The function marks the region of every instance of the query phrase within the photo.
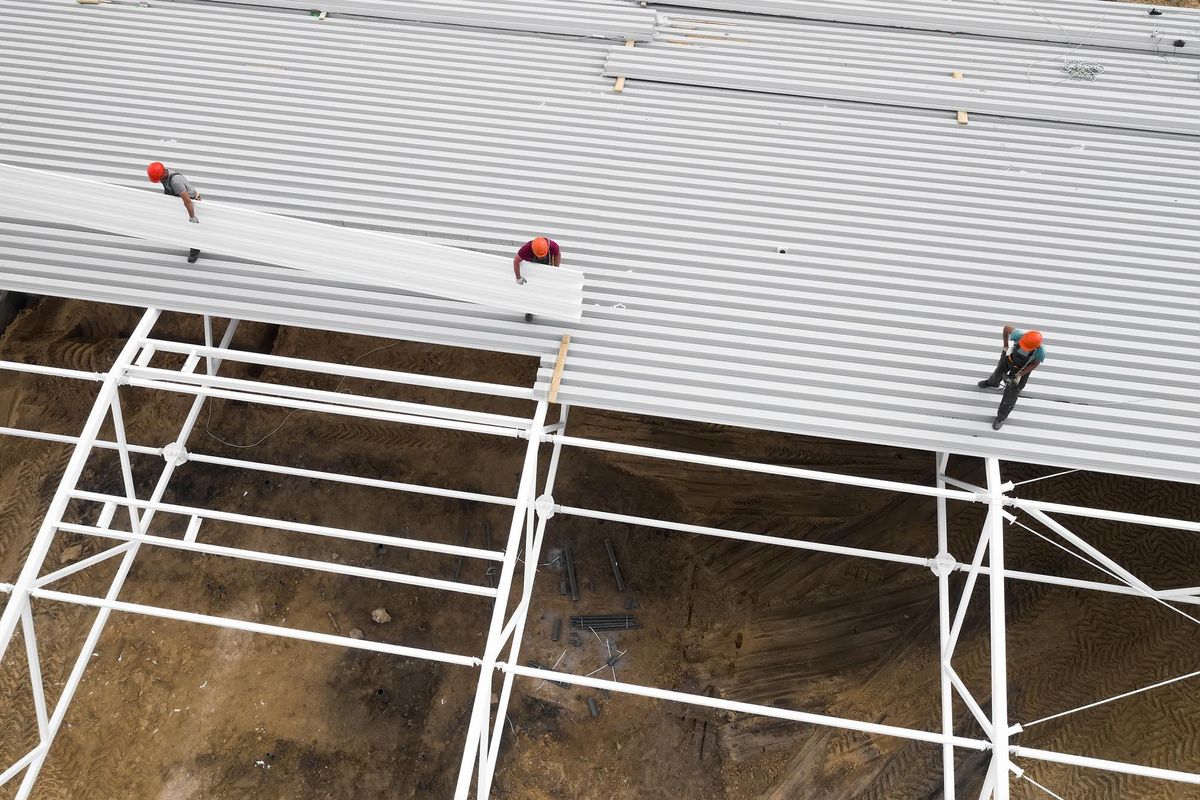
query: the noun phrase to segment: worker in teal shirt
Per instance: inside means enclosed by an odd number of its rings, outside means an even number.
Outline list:
[[[1006,325],[1003,329],[1003,350],[996,368],[988,378],[977,383],[979,388],[997,388],[1006,378],[1004,391],[996,417],[992,424],[993,430],[999,430],[1013,409],[1021,392],[1028,381],[1030,373],[1044,362],[1046,354],[1043,344],[1043,335],[1037,331],[1025,331]],[[1016,342],[1010,349],[1010,338]]]

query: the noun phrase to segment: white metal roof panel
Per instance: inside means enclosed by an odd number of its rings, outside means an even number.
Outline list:
[[[672,5],[695,9],[720,10],[803,19],[1042,41],[1078,45],[1143,50],[1170,57],[1200,55],[1200,10],[1163,5],[1156,8],[1160,15],[1150,15],[1152,6],[1099,0],[902,0],[839,0],[833,3],[826,0],[659,0],[654,4],[672,13]],[[1185,45],[1175,46],[1181,39]]]
[[[575,324],[560,397],[577,405],[1191,481],[1200,481],[1200,336],[1193,322],[1200,299],[1200,186],[1195,179],[1200,143],[1195,137],[981,117],[964,128],[940,113],[629,80],[620,95],[601,73],[608,46],[603,42],[342,18],[319,24],[293,13],[178,5],[88,13],[71,4],[12,0],[0,33],[1,100],[12,111],[0,121],[0,146],[9,162],[137,186],[150,155],[177,165],[212,198],[303,218],[412,234],[501,256],[539,232],[563,244],[566,264],[584,270],[584,317]],[[341,319],[311,312],[315,327],[361,324],[400,337],[541,353],[551,363],[562,328],[438,300],[307,282],[253,290],[257,266],[217,260],[222,293],[209,292],[181,258],[113,237],[11,222],[0,226],[0,286],[62,292],[64,282],[140,302],[168,299],[249,317],[231,296],[249,285],[258,313],[295,325],[328,297]],[[1044,329],[1050,356],[1001,433],[988,426],[999,397],[973,387],[993,366],[1005,322]],[[194,58],[182,65],[170,50],[170,37],[186,35]],[[143,296],[159,265],[170,268],[171,283]]]
[[[309,11],[316,8],[328,14],[344,14],[374,18],[578,36],[648,41],[653,35],[656,13],[618,0],[189,0],[193,2],[206,2]],[[177,0],[155,0],[159,3]]]
[[[310,222],[226,204],[196,200],[197,223],[190,222],[177,197],[164,196],[157,186],[141,191],[43,170],[0,164],[0,215],[63,224],[84,221],[89,228],[150,241],[283,266],[339,280],[374,286],[386,286],[452,300],[475,303],[520,314],[531,313],[562,320],[576,319],[581,315],[582,273],[538,264],[522,265],[523,285],[516,282],[511,262],[501,257],[433,243],[423,238]],[[80,215],[80,197],[87,197],[87,213]]]
[[[673,15],[660,28],[655,44],[634,48],[612,47],[605,65],[605,75],[702,86],[866,102],[907,107],[992,114],[1022,118],[1191,134],[1200,133],[1200,104],[1195,61],[1152,57],[1145,53],[1095,48],[1079,53],[1055,44],[967,38],[947,34],[780,20],[763,20],[726,15],[703,18]],[[1063,66],[1078,62],[1104,70],[1090,80],[1063,73]]]

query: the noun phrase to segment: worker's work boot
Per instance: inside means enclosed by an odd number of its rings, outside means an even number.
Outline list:
[[[1005,420],[996,417],[992,424],[992,429],[998,431],[1004,426]]]
[[[187,259],[188,263],[195,263],[199,256],[201,251],[199,249],[191,248]]]
[[[978,382],[977,385],[979,389],[993,388],[993,387],[989,380],[985,379]]]

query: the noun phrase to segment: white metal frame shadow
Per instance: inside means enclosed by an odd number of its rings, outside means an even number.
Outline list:
[[[1200,620],[1180,607],[1200,604],[1200,586],[1156,591],[1049,515],[1074,516],[1200,532],[1200,523],[1012,498],[995,459],[985,459],[987,487],[977,487],[945,475],[950,454],[937,453],[935,487],[571,437],[566,432],[568,406],[561,406],[558,422],[547,424],[550,403],[533,389],[237,351],[229,347],[238,322],[231,319],[219,343],[214,341],[212,321],[205,317],[205,346],[161,340],[151,336],[159,311],[149,309],[106,374],[0,361],[0,368],[100,383],[100,391],[78,437],[1,427],[0,433],[74,445],[74,450],[15,584],[0,584],[8,599],[0,620],[0,657],[4,657],[18,627],[23,633],[39,742],[0,774],[0,786],[21,775],[18,800],[28,799],[111,612],[121,611],[445,663],[480,670],[455,791],[455,800],[489,797],[515,678],[534,678],[942,746],[945,798],[955,800],[955,749],[990,752],[990,766],[979,798],[1008,799],[1011,777],[1029,779],[1015,761],[1046,761],[1200,785],[1200,774],[1023,747],[1011,740],[1027,727],[1200,674],[1192,673],[1017,725],[1009,719],[1005,641],[1005,585],[1014,580],[1143,597],[1200,624]],[[521,643],[548,522],[557,515],[599,519],[664,531],[695,534],[895,563],[932,571],[938,585],[941,658],[941,725],[938,731],[914,729],[691,694],[519,665]],[[561,505],[552,498],[555,479],[564,446],[930,497],[937,503],[937,550],[927,557],[826,544]],[[494,604],[482,654],[449,653],[121,601],[118,595],[143,544],[492,598]],[[185,446],[209,397],[525,440],[525,456],[514,498],[187,452]],[[163,498],[176,468],[190,461],[511,507],[513,515],[503,550],[481,549],[165,503]],[[497,562],[500,574],[497,588],[204,543],[203,526],[208,519]],[[220,376],[225,361],[531,401],[535,412],[525,418]],[[57,703],[51,711],[43,690],[31,602],[35,598],[99,609]],[[190,395],[194,400],[176,439],[161,447],[127,442],[119,391],[123,385]],[[952,662],[978,577],[987,576],[991,658],[991,709],[987,713],[961,680]],[[1008,569],[1004,562],[1004,527],[1015,522],[1093,566],[1109,580],[1090,581]],[[947,501],[985,504],[987,516],[971,561],[962,562],[948,551]],[[77,481],[95,448],[118,452],[124,495],[80,491]],[[116,543],[86,558],[43,575],[46,558],[59,530]],[[47,588],[63,578],[119,556],[120,564],[103,598]],[[131,463],[132,454],[161,456],[165,462],[149,499],[136,496]],[[150,535],[150,523],[157,513],[187,516],[190,522],[182,539]],[[72,501],[97,507],[95,525],[67,523],[63,516]],[[978,727],[978,736],[955,735],[956,698],[970,714],[959,721]],[[543,443],[552,447],[542,492],[535,487]],[[157,353],[184,358],[179,370],[151,366]],[[965,573],[964,587],[955,604],[949,578],[953,572]],[[1026,526],[1013,512],[1022,512],[1056,538]],[[113,423],[115,441],[99,440],[107,419]],[[128,531],[112,527],[118,513],[128,518]],[[498,704],[492,709],[494,681],[501,680]],[[521,591],[512,597],[519,566]]]

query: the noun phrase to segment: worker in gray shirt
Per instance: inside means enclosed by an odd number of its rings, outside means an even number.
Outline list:
[[[202,199],[199,193],[181,173],[170,169],[160,162],[153,162],[147,166],[147,174],[150,180],[161,185],[166,195],[173,195],[181,198],[189,215],[189,221],[193,223],[199,223],[193,201],[198,201]],[[194,264],[200,254],[200,250],[194,248],[189,251],[188,262]]]

